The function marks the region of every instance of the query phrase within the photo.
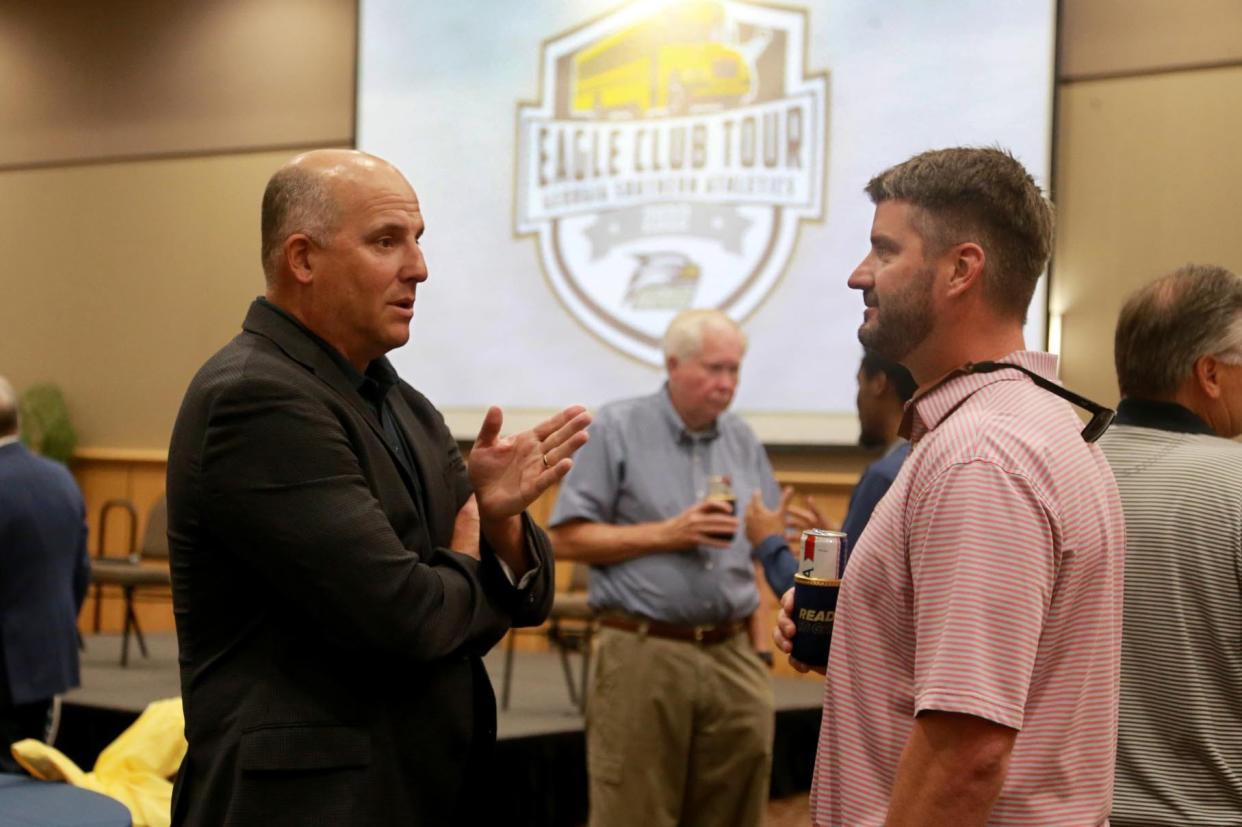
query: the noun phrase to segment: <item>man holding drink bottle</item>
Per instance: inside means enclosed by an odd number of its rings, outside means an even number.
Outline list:
[[[848,280],[862,294],[867,309],[858,335],[863,344],[908,367],[921,388],[907,407],[903,428],[914,447],[853,552],[837,605],[811,804],[816,825],[1107,824],[1117,724],[1124,526],[1116,485],[1095,440],[1113,413],[1055,385],[1056,357],[1024,350],[1022,327],[1029,300],[1050,253],[1053,212],[1024,168],[1001,149],[958,148],[924,153],[878,175],[865,188],[876,206],[870,251]],[[787,592],[775,637],[778,647],[789,653],[794,632],[792,595]],[[1087,428],[1059,397],[1073,401],[1096,414]]]
[[[550,524],[556,556],[591,565],[588,602],[602,614],[586,711],[591,825],[759,825],[767,802],[774,720],[772,691],[767,672],[747,636],[747,621],[759,605],[750,547],[731,500],[732,492],[762,490],[772,506],[780,495],[763,447],[743,420],[729,413],[747,341],[735,322],[716,310],[690,310],[676,316],[664,337],[667,384],[653,395],[602,406],[590,430],[591,440],[564,481]]]

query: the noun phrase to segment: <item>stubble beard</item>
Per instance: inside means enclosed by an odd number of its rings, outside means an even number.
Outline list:
[[[882,307],[878,305],[870,324],[865,323],[858,329],[858,339],[866,347],[895,362],[901,362],[928,337],[934,326],[931,301],[934,272],[931,267],[926,267],[912,276],[905,289],[886,298]]]

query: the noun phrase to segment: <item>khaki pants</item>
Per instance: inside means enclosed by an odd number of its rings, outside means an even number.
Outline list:
[[[587,734],[591,827],[693,827],[752,827],[761,824],[768,797],[774,723],[774,700],[766,666],[757,658],[744,633],[713,645],[675,641],[605,628],[596,636],[594,673],[587,708]]]

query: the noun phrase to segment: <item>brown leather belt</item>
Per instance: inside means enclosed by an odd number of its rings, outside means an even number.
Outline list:
[[[698,626],[692,626],[673,624],[631,616],[606,615],[598,620],[601,626],[664,639],[701,643],[706,645],[724,642],[743,630],[745,624],[739,621],[732,621],[722,624]]]

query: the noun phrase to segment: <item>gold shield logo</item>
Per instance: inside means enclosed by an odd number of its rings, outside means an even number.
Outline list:
[[[807,12],[733,0],[636,2],[543,43],[540,101],[518,105],[515,232],[536,237],[543,270],[560,301],[581,324],[617,350],[654,365],[662,364],[659,339],[674,313],[689,307],[716,307],[741,322],[776,285],[792,253],[800,221],[822,218],[827,140],[827,74],[806,71]]]

